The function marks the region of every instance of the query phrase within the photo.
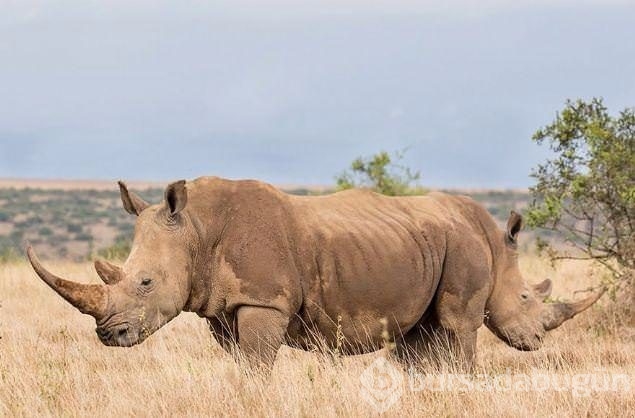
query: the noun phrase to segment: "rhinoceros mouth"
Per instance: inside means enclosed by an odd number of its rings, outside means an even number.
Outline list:
[[[508,342],[508,344],[512,346],[514,348],[520,351],[535,351],[541,348],[542,344],[542,338],[536,334],[535,338],[534,343],[526,342],[527,341],[517,342]]]
[[[529,337],[530,333],[525,334],[517,331],[501,330],[491,326],[488,323],[488,328],[498,337],[509,346],[520,351],[535,351],[541,348],[544,337],[544,333],[534,331],[533,336]]]
[[[143,330],[135,331],[133,327],[127,324],[114,327],[105,328],[101,327],[97,327],[96,330],[98,337],[103,344],[107,346],[126,347],[130,347],[141,343],[144,339],[145,334]]]

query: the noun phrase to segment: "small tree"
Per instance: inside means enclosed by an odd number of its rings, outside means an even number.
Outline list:
[[[532,174],[537,183],[530,189],[535,199],[528,212],[528,225],[563,233],[566,242],[574,248],[573,252],[558,251],[543,241],[538,244],[542,249],[546,249],[553,260],[568,258],[593,260],[606,266],[613,274],[617,288],[632,282],[635,264],[635,109],[624,109],[617,117],[611,117],[601,99],[593,99],[589,102],[581,101],[567,101],[563,110],[557,114],[555,121],[534,133],[533,140],[540,144],[546,143],[555,156],[537,167]]]
[[[101,249],[97,251],[97,256],[105,258],[108,260],[115,260],[120,261],[125,260],[128,256],[131,250],[131,242],[125,238],[119,237],[111,246]]]
[[[407,167],[398,164],[393,161],[400,161],[403,157],[404,152],[396,152],[392,158],[386,151],[382,151],[369,158],[358,157],[352,162],[349,170],[345,171],[336,177],[337,189],[341,190],[358,187],[361,188],[369,188],[379,193],[392,196],[402,195],[423,194],[425,189],[412,184],[421,178],[419,171],[413,172]]]

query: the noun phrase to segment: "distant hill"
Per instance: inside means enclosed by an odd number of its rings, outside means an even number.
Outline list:
[[[132,238],[135,219],[127,214],[122,208],[118,189],[115,182],[98,181],[0,180],[0,261],[22,256],[23,248],[26,241],[36,245],[43,257],[82,260],[99,255],[113,258],[125,256]],[[511,210],[523,211],[531,198],[527,192],[507,190],[448,190],[449,193],[468,194],[483,204],[503,226]],[[158,182],[132,182],[128,185],[150,202],[160,202],[163,196],[163,184]],[[283,187],[286,192],[299,195],[329,193],[326,187]],[[526,247],[533,240],[525,238]]]

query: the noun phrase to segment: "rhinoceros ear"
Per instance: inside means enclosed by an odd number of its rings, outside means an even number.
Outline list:
[[[506,236],[509,243],[516,244],[518,235],[522,227],[522,216],[514,211],[511,211],[510,216],[507,223],[507,232]]]
[[[168,212],[170,216],[174,216],[186,207],[187,199],[186,180],[181,180],[176,182],[175,182],[168,185],[165,192],[165,200]]]
[[[118,183],[120,190],[121,199],[123,203],[124,209],[129,213],[138,216],[143,210],[149,206],[147,202],[133,192],[128,191],[127,186],[121,180]]]

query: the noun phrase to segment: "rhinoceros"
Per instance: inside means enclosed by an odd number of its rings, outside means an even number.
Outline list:
[[[183,180],[167,185],[162,203],[151,205],[119,183],[124,210],[137,217],[133,243],[129,256],[121,267],[99,259],[94,267],[105,284],[83,284],[57,277],[44,268],[29,245],[27,249],[28,258],[39,277],[77,309],[96,318],[96,332],[103,345],[128,347],[140,343],[182,311],[191,311],[208,320],[214,336],[225,349],[236,347],[254,362],[271,365],[282,343],[309,350],[321,343],[354,354],[378,349],[388,334],[398,347],[418,351],[428,337],[442,334],[459,365],[469,368],[473,365],[478,330],[483,324],[510,346],[520,350],[537,350],[546,333],[591,306],[603,294],[603,289],[577,302],[546,303],[553,283],[548,279],[532,287],[522,278],[518,266],[517,241],[522,222],[521,216],[513,211],[503,231],[484,207],[470,198],[436,192],[414,197],[386,197],[367,190],[350,190],[322,196],[292,196],[260,181],[203,177],[187,182]]]

